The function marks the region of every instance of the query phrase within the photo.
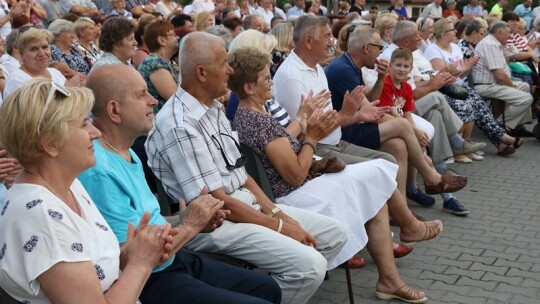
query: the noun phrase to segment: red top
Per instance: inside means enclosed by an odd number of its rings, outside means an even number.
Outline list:
[[[384,82],[383,89],[380,96],[380,102],[379,106],[395,106],[399,115],[403,117],[403,113],[413,111],[415,107],[412,88],[406,81],[402,81],[401,85],[401,89],[398,89],[393,83],[391,79],[390,74],[387,74]]]
[[[460,18],[461,20],[462,16],[459,10],[454,10],[448,9],[444,10],[442,14],[444,19],[452,15],[456,16],[459,20]]]

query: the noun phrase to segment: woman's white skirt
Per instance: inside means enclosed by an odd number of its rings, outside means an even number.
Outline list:
[[[348,239],[347,243],[339,254],[332,260],[328,262],[328,269],[333,269],[348,260],[365,246],[368,240],[364,224],[376,215],[397,188],[396,178],[398,166],[385,160],[370,160],[370,161],[349,165],[348,164],[342,172],[326,174],[309,181],[301,187],[287,195],[276,199],[277,203],[284,204],[311,211],[340,220],[345,227]]]

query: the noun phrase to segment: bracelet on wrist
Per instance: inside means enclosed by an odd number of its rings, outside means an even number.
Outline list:
[[[283,226],[283,222],[284,224],[283,220],[278,218],[279,223],[278,224],[277,233],[281,233]]]
[[[275,207],[275,209],[274,207],[268,215],[272,217],[273,217],[278,213],[282,211],[279,207]]]
[[[296,118],[293,118],[293,121],[297,122],[300,127],[301,128],[302,128],[302,124],[300,119]]]
[[[316,147],[315,144],[312,143],[307,141],[304,141],[302,144],[302,146],[308,145],[309,146],[313,149],[313,153],[317,152],[316,151]]]

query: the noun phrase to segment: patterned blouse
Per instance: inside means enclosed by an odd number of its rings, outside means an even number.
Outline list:
[[[463,54],[463,58],[464,60],[468,59],[474,55],[474,51],[476,46],[475,44],[469,41],[464,39],[460,39],[458,42],[458,46],[459,46]]]
[[[51,55],[52,61],[62,62],[66,62],[70,68],[81,73],[86,74],[90,71],[90,66],[75,46],[72,46],[70,50],[71,54],[67,54],[62,52],[55,44],[51,44]]]
[[[78,42],[77,41],[74,45],[85,58],[85,60],[90,61],[92,65],[94,64],[101,55],[102,53],[96,46],[93,42],[90,42],[90,49],[85,48],[85,47]]]
[[[280,137],[286,137],[297,155],[301,149],[301,145],[297,139],[290,136],[282,125],[278,121],[268,114],[246,109],[238,109],[233,123],[233,127],[238,133],[240,142],[250,146],[260,157],[276,198],[285,196],[292,192],[301,186],[294,186],[288,183],[284,180],[266,155],[264,147],[273,140]]]
[[[150,55],[146,57],[140,65],[139,64],[138,70],[141,74],[146,82],[148,87],[148,92],[158,101],[158,105],[153,109],[157,113],[161,109],[167,100],[162,97],[158,92],[156,88],[150,79],[150,76],[155,72],[161,69],[164,69],[170,72],[172,77],[176,83],[178,80],[178,76],[179,72],[172,64],[167,62],[152,52]]]
[[[0,286],[18,302],[40,304],[50,303],[37,278],[44,272],[59,262],[73,263],[87,261],[93,264],[94,274],[104,293],[118,278],[120,273],[119,260],[120,251],[118,241],[108,224],[98,210],[90,197],[77,179],[70,187],[83,216],[79,216],[47,189],[39,185],[31,184],[16,184],[11,187],[6,201],[0,207]]]

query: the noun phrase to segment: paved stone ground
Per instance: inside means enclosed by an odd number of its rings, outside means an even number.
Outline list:
[[[432,208],[423,208],[410,202],[411,209],[426,218],[443,220],[444,230],[441,236],[433,241],[418,244],[410,255],[398,260],[397,264],[402,277],[409,285],[426,291],[430,303],[540,303],[540,205],[540,141],[529,137],[515,155],[504,158],[495,156],[495,148],[491,145],[485,148],[485,160],[471,164],[452,164],[448,166],[469,178],[469,186],[455,195],[472,211],[468,217],[459,217],[442,212],[442,199],[437,195],[437,203]],[[369,262],[364,268],[351,271],[356,303],[386,303],[375,299],[374,290],[378,272],[366,250],[359,253]],[[330,271],[330,280],[324,282],[308,304],[349,303],[344,269]],[[487,141],[479,134],[475,133],[473,139]]]

